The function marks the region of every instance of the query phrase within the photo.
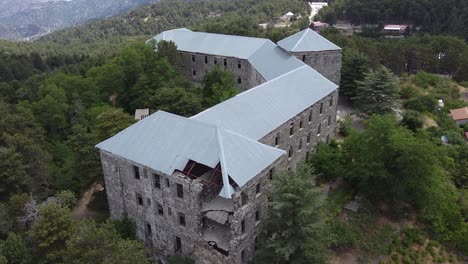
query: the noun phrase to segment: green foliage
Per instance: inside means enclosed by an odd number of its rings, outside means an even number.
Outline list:
[[[310,158],[309,162],[314,168],[318,175],[318,178],[324,180],[330,180],[342,176],[341,167],[342,169],[341,160],[342,162],[340,152],[336,144],[332,144],[328,145],[329,144],[320,143],[317,147],[316,153]]]
[[[123,219],[119,220],[112,220],[111,222],[118,234],[124,239],[129,239],[134,240],[136,237],[136,226],[135,222],[126,216]]]
[[[418,129],[422,128],[424,123],[422,117],[418,112],[414,111],[406,111],[403,116],[402,124],[412,131],[416,131]]]
[[[271,235],[265,242],[259,253],[258,260],[262,263],[270,262],[271,263],[326,263],[326,251],[327,237],[325,233],[322,205],[320,194],[311,182],[313,175],[313,171],[309,168],[304,166],[297,168],[297,170],[275,178],[274,183],[274,194],[270,198],[270,205],[269,216],[266,227]]]
[[[120,237],[113,227],[112,223],[106,223],[99,225],[92,221],[82,221],[76,232],[74,232],[66,242],[66,249],[63,253],[64,263],[79,264],[108,264],[112,263],[133,264],[147,264],[149,262],[145,256],[144,246],[135,240],[126,240]]]
[[[402,241],[402,244],[407,247],[413,246],[412,245],[413,243],[417,243],[419,245],[423,245],[425,240],[424,234],[418,229],[413,228],[409,228],[405,230],[404,231],[404,237]]]
[[[407,101],[406,101],[403,106],[408,109],[409,109],[420,112],[433,112],[436,107],[438,101],[434,98],[429,96],[419,96],[415,98]]]
[[[353,128],[352,125],[353,117],[350,115],[346,115],[343,119],[339,120],[338,124],[339,132],[343,137],[344,137],[348,136],[351,132]]]
[[[358,85],[357,81],[363,81],[367,72],[369,68],[369,61],[368,57],[364,54],[357,51],[353,49],[345,49],[343,53],[343,62],[341,74],[340,87],[340,92],[344,95],[351,97],[357,96],[356,95]]]
[[[109,108],[97,116],[96,119],[95,135],[98,142],[104,140],[113,136],[122,130],[126,128],[134,123],[133,117],[123,112],[122,109],[114,108]]]
[[[61,205],[68,208],[72,208],[76,205],[77,201],[76,197],[74,193],[68,190],[64,190],[60,191],[54,195],[60,202]]]
[[[40,210],[38,221],[33,226],[30,232],[31,237],[39,252],[41,261],[44,263],[57,262],[61,261],[63,256],[63,252],[65,249],[65,243],[76,231],[76,223],[72,217],[68,209],[55,204],[50,204],[46,205],[41,205]]]
[[[159,88],[154,94],[151,100],[152,102],[151,108],[154,109],[161,110],[180,115],[188,117],[200,112],[202,108],[201,103],[201,96],[197,93],[198,91],[194,89],[176,88]]]
[[[203,86],[202,90],[203,100],[203,106],[207,108],[217,104],[230,98],[236,95],[239,91],[235,79],[234,75],[230,71],[222,70],[217,64],[212,70],[203,77]]]
[[[358,87],[357,85],[356,95],[352,98],[356,107],[365,114],[384,114],[393,113],[396,104],[397,92],[397,85],[396,78],[391,71],[384,67],[379,67],[379,68],[366,74],[363,81],[357,81]]]
[[[21,236],[17,234],[13,233],[9,233],[7,239],[4,241],[0,241],[0,255],[3,255],[5,257],[9,264],[26,264],[30,263],[31,259],[31,250],[27,247],[25,242]]]
[[[194,262],[193,260],[187,257],[179,256],[171,256],[169,259],[169,264],[193,264]]]

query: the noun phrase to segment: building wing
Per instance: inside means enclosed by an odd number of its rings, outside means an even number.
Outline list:
[[[171,176],[176,169],[182,171],[190,160],[214,168],[220,163],[223,176],[223,183],[226,188],[221,196],[229,199],[232,194],[232,188],[229,184],[229,177],[233,179],[237,185],[242,186],[275,161],[286,152],[273,148],[218,127],[165,112],[159,111],[131,126],[114,136],[100,143],[95,147],[148,167]]]
[[[287,51],[292,52],[298,52],[321,51],[336,50],[340,50],[340,48],[316,32],[308,28],[303,30],[284,39],[278,42],[278,46],[279,46]]]
[[[190,118],[215,125],[245,136],[254,140],[259,140],[278,127],[320,100],[336,90],[338,86],[330,81],[308,66],[303,66],[299,68],[270,81],[253,88],[206,110]]]

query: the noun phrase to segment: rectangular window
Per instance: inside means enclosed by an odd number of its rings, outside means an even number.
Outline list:
[[[237,83],[240,84],[242,83],[242,79],[239,77],[238,76]]]
[[[324,113],[323,112],[323,103],[321,103],[320,108],[320,114]]]
[[[302,57],[302,61],[305,62],[306,58],[306,55],[303,55]]]
[[[301,138],[300,137],[298,149],[300,151],[302,149],[303,139]]]
[[[303,123],[302,118],[299,123],[299,128],[302,129],[303,127]]]
[[[317,132],[318,135],[322,134],[321,133],[321,124],[319,124]]]
[[[227,59],[225,57],[224,61],[224,65],[226,68],[227,64]]]
[[[195,62],[195,57],[196,56],[192,55],[192,62]]]
[[[166,187],[170,187],[170,183],[169,179],[166,178],[165,180],[166,182]]]
[[[329,116],[328,119],[327,125],[330,126],[331,124],[331,116]]]
[[[164,214],[163,206],[162,205],[158,203],[157,206],[158,214],[161,216],[165,215]]]
[[[175,251],[177,252],[181,252],[182,250],[182,245],[181,238],[176,236],[175,239]]]
[[[288,156],[290,159],[293,155],[293,148],[292,145],[289,149],[288,154]]]
[[[255,213],[255,221],[258,222],[260,221],[260,213],[258,209]]]
[[[209,57],[205,56],[205,64],[209,63],[208,62],[208,58]]]
[[[139,167],[137,166],[133,166],[134,176],[135,179],[140,179],[140,174]]]
[[[290,126],[290,135],[291,137],[294,133],[294,123],[291,123]]]
[[[241,251],[241,261],[244,262],[246,261],[246,258],[245,249]]]
[[[143,205],[144,203],[143,204],[143,199],[141,194],[137,193],[136,195],[137,197],[137,201],[138,205]]]
[[[309,113],[308,120],[309,123],[311,123],[313,118],[313,112],[312,109]]]
[[[161,187],[161,179],[160,175],[156,174],[153,174],[153,177],[154,187],[160,189]]]
[[[280,144],[280,135],[277,135],[275,138],[275,146],[279,146]]]
[[[311,140],[311,132],[309,132],[307,136],[307,144],[309,144]]]
[[[151,235],[152,233],[152,229],[151,224],[147,223],[146,225],[146,229],[147,235]]]
[[[186,226],[186,223],[185,214],[181,213],[179,213],[179,224],[182,226]]]
[[[244,192],[242,192],[241,195],[241,202],[242,206],[246,205],[247,203],[248,198],[246,193]]]
[[[238,67],[240,70],[241,66],[241,61],[239,59],[238,63]]]
[[[241,225],[241,234],[244,234],[245,232],[245,220],[242,220]]]
[[[184,196],[184,192],[182,184],[177,184],[177,197],[182,198],[183,200]]]
[[[331,97],[329,106],[332,107],[333,105],[333,99],[334,99],[332,95]]]
[[[254,249],[257,250],[258,248],[258,236],[255,236],[254,243]]]
[[[197,74],[196,70],[192,70],[193,77],[194,76],[198,75]]]
[[[261,185],[258,183],[256,186],[256,194],[259,194],[261,191]]]
[[[217,64],[217,58],[214,58],[214,64]]]
[[[273,168],[269,170],[269,179],[272,180],[273,180],[273,176],[274,170]]]

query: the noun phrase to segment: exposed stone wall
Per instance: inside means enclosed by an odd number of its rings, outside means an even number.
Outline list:
[[[335,50],[331,51],[309,52],[297,52],[291,53],[297,58],[316,70],[328,79],[338,85],[339,85],[341,76],[342,56],[341,50]]]
[[[154,250],[155,256],[180,254],[191,255],[197,242],[201,236],[201,198],[202,186],[188,178],[180,172],[176,172],[171,176],[169,176],[123,158],[101,151],[101,155],[111,218],[120,220],[125,214],[136,223],[137,230],[136,234],[138,239]],[[179,198],[177,194],[177,184],[181,184],[183,189],[183,198]],[[176,253],[176,237],[180,237],[181,245],[181,250]],[[160,188],[155,186],[154,174],[160,175]],[[140,171],[140,179],[135,178],[133,166],[137,166]],[[185,226],[181,225],[179,217],[181,213],[185,216]],[[138,200],[139,195],[142,199],[142,205]],[[162,207],[162,215],[158,209]],[[147,228],[151,225],[151,233]]]
[[[286,168],[292,168],[297,164],[305,160],[307,156],[315,151],[315,147],[320,141],[325,142],[330,140],[335,136],[336,128],[336,114],[338,99],[338,89],[310,107],[306,109],[261,139],[259,142],[282,149],[287,152]],[[276,137],[279,137],[279,145],[276,144]],[[291,126],[294,134],[290,135]],[[289,157],[289,152],[291,148],[291,157]],[[311,120],[309,123],[309,115],[311,115]],[[322,105],[322,113],[319,112]],[[300,126],[302,122],[302,129]]]
[[[201,83],[205,74],[211,71],[214,66],[218,64],[221,69],[227,69],[233,73],[241,91],[245,91],[262,83],[265,81],[262,77],[258,75],[256,71],[247,60],[231,57],[227,57],[208,54],[185,52],[181,51],[179,52],[182,57],[184,71],[187,77],[194,82]]]

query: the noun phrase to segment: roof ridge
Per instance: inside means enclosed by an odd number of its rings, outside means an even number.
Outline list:
[[[308,31],[307,30],[308,28],[304,30],[302,35],[301,37],[291,49],[291,51],[295,51],[294,50],[303,39]]]
[[[256,90],[277,80],[287,75],[297,71],[305,67],[309,67],[310,68],[307,64],[302,65],[302,66],[290,71],[285,73],[266,82],[256,86],[246,91],[240,93],[224,101],[209,108],[190,117],[189,119],[191,119],[195,118],[200,115],[208,112],[213,108],[219,105],[229,101],[233,99],[234,98],[239,97],[248,93],[252,91]]]

